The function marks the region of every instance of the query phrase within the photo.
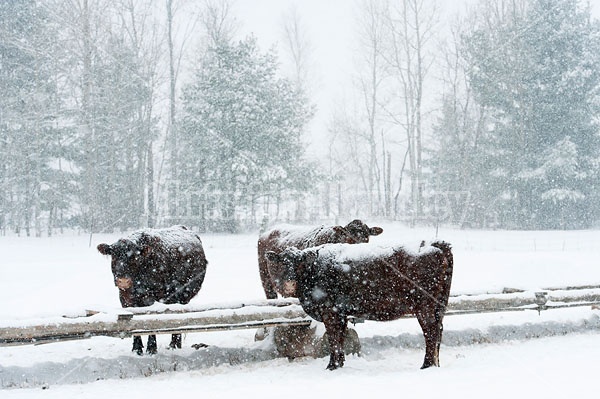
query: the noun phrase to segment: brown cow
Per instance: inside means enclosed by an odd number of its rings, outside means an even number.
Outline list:
[[[123,307],[139,307],[150,306],[156,301],[168,304],[177,303],[186,304],[199,292],[205,276],[207,263],[201,240],[197,235],[183,226],[175,226],[170,228],[160,229],[149,229],[137,231],[111,245],[101,243],[97,248],[99,252],[112,257],[111,263],[115,286],[119,287],[119,298]],[[156,335],[150,335],[148,338],[147,353],[157,353]],[[141,355],[143,348],[141,337],[135,336],[132,350]],[[181,348],[181,334],[173,334],[170,348]]]
[[[344,365],[343,344],[349,316],[370,320],[383,321],[394,320],[406,314],[414,314],[420,324],[425,338],[426,350],[422,368],[439,365],[439,351],[443,328],[442,323],[449,297],[453,267],[453,256],[449,244],[439,241],[420,248],[418,253],[412,253],[403,247],[377,247],[367,244],[352,245],[332,244],[301,250],[290,248],[281,253],[267,252],[267,257],[282,268],[285,281],[282,285],[286,296],[297,296],[305,312],[313,318],[324,323],[329,339],[331,358],[326,369],[333,370]]]
[[[269,262],[265,255],[268,251],[279,253],[289,247],[294,247],[302,249],[329,243],[342,243],[353,244],[369,242],[370,236],[376,236],[383,232],[382,227],[370,227],[357,218],[345,226],[322,226],[314,228],[306,228],[289,225],[283,225],[277,226],[261,235],[258,241],[258,257],[259,271],[262,284],[267,299],[277,299],[277,293],[282,294],[282,287],[281,272],[276,264]]]

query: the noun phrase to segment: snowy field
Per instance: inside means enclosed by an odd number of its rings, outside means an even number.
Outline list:
[[[296,398],[314,395],[321,397],[364,397],[368,395],[381,395],[458,398],[478,397],[495,398],[536,396],[552,398],[565,398],[580,394],[595,397],[599,390],[597,360],[600,356],[600,311],[581,307],[570,309],[486,314],[466,316],[447,316],[439,368],[419,370],[424,354],[421,332],[414,318],[385,323],[369,322],[356,326],[362,345],[362,356],[348,356],[344,369],[326,372],[327,359],[303,358],[291,362],[276,356],[270,342],[254,342],[254,331],[217,332],[185,335],[182,350],[168,351],[169,335],[158,336],[159,351],[158,355],[139,357],[131,353],[131,340],[105,337],[35,346],[0,347],[0,398],[99,398],[112,397],[145,398],[192,394],[212,398],[262,397],[266,394]],[[93,235],[80,235],[40,238],[0,237],[0,326],[17,325],[30,319],[80,314],[86,309],[119,308],[118,293],[113,285],[109,258],[100,255],[94,247],[101,242],[113,243],[120,235]],[[535,290],[544,288],[583,285],[600,285],[600,231],[534,232],[478,231],[440,229],[438,236],[453,245],[455,260],[452,294],[500,292],[505,287]],[[191,303],[201,305],[262,299],[256,256],[257,234],[202,236],[209,264],[203,289]],[[435,236],[434,229],[409,229],[400,225],[383,223],[384,233],[372,240],[378,243],[405,243],[412,245]],[[202,342],[209,348],[194,350],[190,345]]]

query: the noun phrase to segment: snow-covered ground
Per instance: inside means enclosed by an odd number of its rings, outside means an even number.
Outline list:
[[[220,398],[257,397],[270,394],[294,398],[308,395],[360,397],[381,394],[430,397],[523,397],[533,395],[559,399],[582,393],[594,398],[598,392],[596,363],[600,353],[600,311],[582,307],[541,312],[531,311],[446,317],[441,359],[442,368],[419,370],[424,354],[420,330],[414,318],[385,323],[369,322],[356,326],[362,345],[362,357],[349,356],[343,369],[332,372],[324,370],[328,360],[305,358],[290,362],[276,356],[269,342],[254,342],[254,331],[246,330],[184,335],[184,349],[176,351],[166,350],[170,337],[158,336],[159,355],[138,357],[130,352],[131,340],[104,337],[35,346],[0,347],[0,394],[1,398],[74,397],[95,398],[114,397],[143,398],[192,394]],[[85,309],[102,309],[120,306],[112,279],[109,260],[94,249],[98,243],[114,241],[120,234],[91,237],[83,234],[46,238],[0,237],[0,326],[17,325],[25,320],[67,314],[79,314]],[[440,229],[438,237],[453,244],[455,260],[452,294],[498,292],[506,287],[536,290],[543,288],[579,285],[600,285],[600,268],[596,265],[600,250],[600,231],[532,232],[477,231]],[[192,303],[197,305],[262,299],[263,295],[258,275],[256,252],[257,234],[202,236],[209,264],[204,287]],[[435,237],[434,229],[409,229],[400,225],[383,223],[384,233],[373,242],[414,244]],[[190,345],[201,342],[208,344],[209,348],[194,350]]]

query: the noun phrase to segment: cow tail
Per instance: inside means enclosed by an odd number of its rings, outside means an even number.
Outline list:
[[[437,241],[432,243],[431,242],[431,246],[438,248],[442,251],[442,259],[443,287],[442,294],[445,301],[447,303],[450,294],[450,290],[453,272],[453,256],[450,244],[446,242],[442,241]]]

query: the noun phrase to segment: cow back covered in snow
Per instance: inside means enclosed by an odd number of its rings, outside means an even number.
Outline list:
[[[331,244],[303,250],[289,248],[280,253],[268,252],[267,257],[283,269],[283,288],[285,296],[297,296],[305,312],[313,318],[324,323],[329,339],[331,353],[328,368],[332,370],[343,366],[344,360],[343,344],[349,316],[371,320],[382,321],[393,320],[407,314],[415,314],[425,336],[426,352],[422,368],[439,365],[439,350],[442,334],[442,322],[449,296],[453,267],[453,257],[450,245],[444,242],[438,241],[420,247],[418,251],[410,251],[403,247],[378,247],[368,244],[351,245],[341,244]]]
[[[282,272],[278,264],[269,262],[265,255],[268,251],[279,253],[290,247],[294,247],[298,249],[304,249],[329,243],[342,243],[353,244],[369,242],[369,238],[382,233],[383,229],[379,227],[369,227],[363,221],[356,219],[344,226],[321,226],[313,228],[300,227],[291,225],[279,225],[262,234],[258,241],[258,257],[259,271],[262,284],[267,299],[277,299],[277,293],[282,294]]]
[[[187,304],[199,291],[205,277],[207,262],[201,240],[198,235],[183,226],[175,226],[170,228],[160,229],[147,229],[134,232],[112,244],[100,244],[97,248],[100,253],[111,256],[111,266],[115,284],[119,289],[119,298],[123,307],[137,307],[150,306],[155,302]],[[156,344],[155,337],[149,336],[148,352],[156,353]],[[181,337],[174,334],[171,347],[181,347]],[[137,336],[134,342],[134,350],[140,353],[142,349],[141,340]]]

